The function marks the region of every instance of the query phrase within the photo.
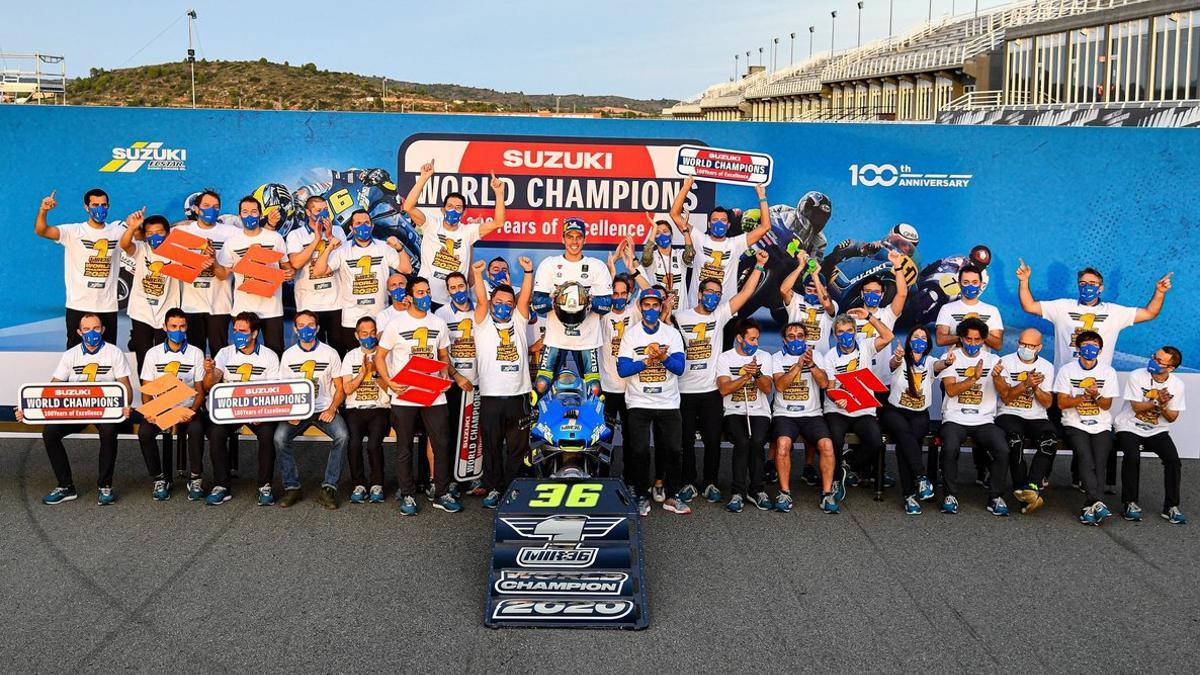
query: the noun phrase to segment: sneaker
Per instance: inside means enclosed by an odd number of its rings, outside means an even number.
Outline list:
[[[941,512],[947,514],[958,514],[959,505],[957,499],[953,496],[946,496],[941,505]]]
[[[1137,522],[1141,522],[1143,518],[1143,510],[1134,502],[1127,503],[1123,512],[1123,518],[1128,521]]]
[[[166,501],[170,499],[171,495],[171,485],[169,481],[163,480],[156,480],[154,483],[154,487],[152,493],[152,497],[154,501]]]
[[[660,484],[661,485],[654,485],[651,489],[651,496],[654,502],[659,503],[664,503],[666,499],[666,495],[664,486]]]
[[[351,503],[358,504],[365,504],[367,501],[368,493],[366,487],[362,485],[355,486],[350,496]]]
[[[1009,508],[1002,498],[998,497],[989,501],[986,508],[991,513],[995,516],[1006,517],[1009,515]]]
[[[1040,482],[1040,488],[1043,489],[1050,487],[1050,481],[1049,477],[1044,477]]]
[[[485,508],[494,509],[498,507],[501,499],[501,493],[496,490],[491,490],[483,499],[482,504]]]
[[[1102,521],[1112,516],[1112,514],[1108,507],[1102,501],[1096,501],[1092,507],[1097,520]]]
[[[832,484],[832,490],[830,494],[832,495],[835,501],[839,503],[845,499],[845,484],[841,481],[834,481]]]
[[[467,493],[472,496],[485,496],[488,491],[484,488],[481,480],[477,479],[469,482]]]
[[[463,508],[460,502],[453,495],[448,492],[434,501],[433,506],[448,513],[456,513],[461,512]]]
[[[1076,479],[1072,479],[1071,486],[1077,490],[1082,493],[1086,493],[1086,490],[1081,480]]]
[[[805,465],[802,470],[801,475],[802,480],[809,486],[816,486],[819,482],[820,478],[816,468],[812,465]]]
[[[219,505],[229,501],[232,497],[231,492],[226,488],[219,486],[215,486],[205,500],[206,505]]]
[[[722,495],[719,489],[714,484],[710,484],[705,489],[704,496],[706,500],[712,503],[716,503],[722,501]]]
[[[917,498],[922,501],[929,501],[933,499],[935,495],[933,486],[926,476],[921,476],[918,480],[918,485]]]
[[[1084,509],[1079,517],[1079,521],[1081,524],[1093,526],[1099,526],[1100,522],[1096,517],[1096,516],[1091,506]]]
[[[742,495],[738,494],[733,494],[730,500],[725,507],[727,511],[734,513],[741,513],[744,507]]]
[[[663,501],[663,509],[669,512],[681,515],[686,515],[691,513],[692,511],[691,507],[685,502],[677,496]]]
[[[376,504],[380,504],[385,503],[385,497],[383,485],[374,485],[370,488],[369,497],[369,503]]]
[[[641,517],[646,517],[650,513],[651,507],[651,502],[649,498],[645,496],[638,497],[637,504],[638,512]]]
[[[265,484],[258,489],[257,505],[262,506],[270,506],[274,505],[275,501],[271,485],[269,484]]]
[[[419,511],[418,505],[416,499],[410,495],[405,495],[400,498],[400,512],[402,516],[416,516]]]
[[[428,501],[433,502],[435,501],[437,497],[435,484],[431,483],[427,486],[425,491],[425,495]]]
[[[328,510],[335,510],[339,508],[336,488],[327,485],[321,487],[316,496],[316,502]]]
[[[885,471],[883,477],[883,488],[892,488],[896,486],[896,479],[889,472]]]
[[[117,500],[117,496],[111,487],[98,488],[97,504],[101,506],[109,505],[113,504]]]
[[[281,508],[288,508],[299,502],[302,498],[301,488],[297,488],[285,489],[278,503]]]
[[[773,503],[769,496],[764,492],[757,492],[754,496],[752,501],[759,510],[767,511],[773,509]]]
[[[782,492],[781,490],[775,501],[774,506],[775,510],[784,513],[791,512],[793,505],[793,499],[790,493]]]
[[[822,498],[819,504],[820,509],[827,514],[839,514],[840,506],[833,493],[826,493]]]
[[[202,488],[202,480],[199,478],[192,478],[187,482],[188,498],[189,501],[198,501],[205,498],[205,494]]]
[[[693,485],[689,484],[681,488],[677,494],[676,498],[686,503],[689,503],[694,500],[698,493],[696,489]]]
[[[448,493],[452,496],[457,500],[461,499],[461,493],[460,488],[457,482],[452,481],[448,485]]]
[[[1181,525],[1187,523],[1187,520],[1185,516],[1176,505],[1160,515],[1171,524]]]
[[[56,487],[49,493],[42,498],[42,502],[47,505],[55,505],[63,502],[75,500],[78,496],[74,487]]]
[[[990,471],[986,469],[977,470],[976,484],[981,487],[987,488],[990,482]]]
[[[906,515],[919,515],[923,512],[920,504],[914,495],[906,497],[904,508]]]
[[[842,469],[843,475],[842,483],[847,487],[855,487],[859,485],[861,481],[857,473],[850,469],[847,464],[843,463]]]

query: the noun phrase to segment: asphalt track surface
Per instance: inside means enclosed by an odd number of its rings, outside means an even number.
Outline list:
[[[154,504],[136,441],[122,440],[115,484],[121,501],[107,508],[94,504],[95,448],[68,441],[81,499],[50,508],[39,503],[54,479],[39,439],[0,440],[0,648],[6,672],[128,670],[345,672],[388,669],[409,672],[727,672],[749,668],[780,670],[947,672],[1194,672],[1200,652],[1200,542],[1196,524],[1172,527],[1156,515],[1162,492],[1157,460],[1143,460],[1144,524],[1111,521],[1102,528],[1083,527],[1074,520],[1082,496],[1066,486],[1068,461],[1060,457],[1046,508],[1031,516],[993,517],[984,511],[980,488],[966,489],[960,515],[904,516],[894,490],[879,504],[863,489],[852,489],[841,516],[818,513],[812,488],[799,488],[797,509],[788,515],[749,510],[736,516],[704,502],[686,518],[657,509],[644,521],[651,625],[645,632],[485,628],[482,623],[492,515],[470,497],[465,512],[452,516],[423,505],[418,518],[400,518],[395,502],[325,511],[310,498],[289,510],[254,507],[252,480],[238,479],[233,501],[216,508],[188,502],[178,489],[172,501]],[[1183,510],[1200,516],[1200,464],[1185,460]],[[299,450],[305,486],[316,486],[325,446],[305,443]],[[253,467],[252,448],[243,440],[242,467]]]

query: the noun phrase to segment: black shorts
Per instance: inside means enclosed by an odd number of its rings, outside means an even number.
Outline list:
[[[786,437],[796,441],[802,437],[807,443],[815,447],[819,440],[832,438],[830,432],[823,416],[819,414],[814,416],[798,417],[776,416],[773,421],[772,430],[772,439]]]

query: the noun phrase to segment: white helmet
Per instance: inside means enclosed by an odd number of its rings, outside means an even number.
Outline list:
[[[919,245],[919,233],[915,227],[906,223],[899,223],[892,228],[891,234],[896,235],[905,240],[911,243],[914,247]]]

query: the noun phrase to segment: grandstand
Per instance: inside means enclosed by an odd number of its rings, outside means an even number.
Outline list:
[[[65,57],[38,53],[30,54],[0,53],[0,103],[66,103],[66,70]]]
[[[770,74],[755,66],[739,81],[712,86],[694,99],[663,110],[664,116],[679,119],[778,121],[929,121],[983,123],[1104,123],[1105,111],[1120,110],[1110,123],[1130,123],[1132,110],[1155,114],[1160,125],[1166,109],[1175,125],[1196,121],[1200,62],[1200,0],[1023,0],[986,11],[934,19],[904,34],[840,52],[822,54]]]

